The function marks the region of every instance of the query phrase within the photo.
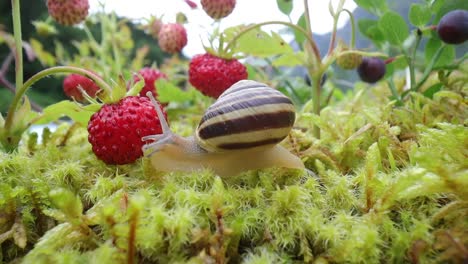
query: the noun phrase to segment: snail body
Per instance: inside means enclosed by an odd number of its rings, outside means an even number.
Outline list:
[[[152,95],[148,94],[154,105],[163,129],[163,134],[147,136],[142,139],[154,141],[144,145],[143,152],[151,158],[151,162],[154,168],[161,171],[191,171],[199,169],[210,168],[217,174],[221,176],[231,176],[248,170],[272,167],[281,167],[303,169],[304,165],[300,159],[278,144],[288,135],[295,121],[295,110],[291,100],[280,92],[264,84],[249,80],[243,80],[234,84],[221,95],[215,103],[208,108],[197,127],[194,136],[185,138],[175,134],[171,131],[161,111]]]

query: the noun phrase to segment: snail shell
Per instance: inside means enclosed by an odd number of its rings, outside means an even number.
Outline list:
[[[288,135],[295,121],[295,107],[289,98],[278,91],[262,83],[249,80],[243,80],[236,83],[222,93],[216,102],[207,109],[196,130],[195,137],[198,145],[207,151],[212,152],[221,152],[231,150],[238,150],[255,148],[270,147],[279,143]]]

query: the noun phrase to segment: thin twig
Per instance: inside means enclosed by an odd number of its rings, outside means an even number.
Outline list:
[[[14,56],[13,52],[10,52],[3,62],[0,70],[0,74],[1,76],[5,76],[7,71],[13,60]]]

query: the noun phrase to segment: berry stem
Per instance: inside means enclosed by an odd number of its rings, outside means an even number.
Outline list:
[[[329,55],[332,53],[335,46],[337,31],[337,26],[339,18],[340,15],[342,10],[343,10],[344,0],[340,0],[339,4],[338,5],[337,10],[335,10],[334,11],[331,0],[329,3],[329,9],[331,14],[333,18],[333,24],[332,35],[330,40],[329,47],[327,54]],[[308,0],[304,0],[306,1]]]
[[[13,26],[15,45],[15,79],[16,87],[21,87],[23,84],[23,63],[22,40],[21,23],[20,10],[20,0],[12,0],[12,12]]]
[[[417,50],[422,38],[422,33],[419,28],[416,31],[416,38],[414,46],[410,56],[409,57],[406,53],[405,56],[408,64],[410,75],[410,88],[412,91],[415,84],[416,86],[415,67],[415,62],[416,54]]]
[[[356,32],[355,21],[353,13],[351,12],[347,9],[342,9],[342,12],[346,12],[348,15],[350,20],[351,28],[351,36],[350,45],[350,49],[354,49],[355,47],[355,40]]]
[[[429,64],[426,68],[421,79],[420,80],[415,86],[411,88],[412,91],[416,91],[416,93],[428,78],[433,69],[435,64],[438,60],[446,46],[447,45],[443,43],[436,52],[433,56]]]
[[[304,0],[304,15],[306,23],[307,35],[310,40],[308,44],[312,47],[312,52],[315,56],[315,60],[313,64],[307,67],[308,69],[309,75],[313,83],[312,90],[313,109],[313,113],[319,116],[321,109],[321,102],[320,98],[321,94],[321,83],[322,77],[324,73],[321,60],[321,56],[318,47],[313,39],[311,23],[309,8],[308,4],[308,0]],[[318,140],[320,137],[320,129],[317,125],[313,125],[313,134]],[[310,49],[305,49],[307,53]],[[319,70],[317,71],[313,68],[318,68]]]
[[[393,79],[392,78],[388,78],[388,85],[392,95],[397,102],[397,105],[403,105],[402,101],[401,100],[401,96],[399,95],[394,83]]]
[[[321,57],[320,52],[315,41],[314,42],[312,31],[310,16],[309,8],[308,4],[308,0],[304,0],[304,12],[306,24],[306,32],[305,34],[308,40],[308,44],[312,47],[313,52],[315,56],[316,62],[320,62],[321,61]]]
[[[47,76],[52,74],[63,73],[74,73],[82,75],[87,77],[91,79],[96,82],[96,84],[110,94],[113,89],[97,75],[90,71],[81,68],[70,66],[58,66],[54,67],[48,68],[39,72],[34,75],[29,79],[17,90],[12,102],[9,108],[5,123],[5,127],[6,131],[10,131],[14,118],[15,112],[21,99],[29,87],[31,87],[34,83]]]

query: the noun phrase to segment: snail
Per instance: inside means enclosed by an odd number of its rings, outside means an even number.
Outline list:
[[[304,165],[301,160],[279,144],[289,133],[295,121],[295,109],[290,99],[277,90],[270,87],[265,84],[250,80],[241,80],[223,92],[217,100],[206,111],[195,131],[194,135],[186,138],[179,136],[171,131],[158,104],[151,93],[147,94],[155,108],[162,127],[163,134],[144,136],[142,140],[151,142],[144,145],[142,149],[145,156],[150,157],[152,166],[158,171],[191,171],[210,167],[218,176],[232,176],[247,170],[275,167],[280,167],[304,169]]]

